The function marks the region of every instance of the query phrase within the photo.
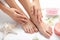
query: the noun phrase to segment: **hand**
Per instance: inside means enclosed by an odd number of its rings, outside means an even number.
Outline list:
[[[9,11],[11,19],[12,18],[19,23],[22,24],[22,25],[27,23],[27,17],[22,13],[18,10],[14,8],[10,8]]]
[[[40,23],[42,20],[42,13],[40,9],[34,6],[32,6],[31,11],[31,18],[34,23],[36,23],[36,25],[40,24]],[[36,21],[33,21],[34,20]]]

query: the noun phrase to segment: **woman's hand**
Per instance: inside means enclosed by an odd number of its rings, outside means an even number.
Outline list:
[[[27,20],[27,17],[22,13],[20,13],[20,11],[14,8],[10,8],[9,11],[10,15],[9,16],[19,23],[22,24],[26,24]]]

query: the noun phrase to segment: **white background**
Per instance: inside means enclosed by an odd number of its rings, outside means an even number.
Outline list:
[[[34,34],[28,34],[24,32],[21,28],[18,28],[18,27],[22,27],[19,24],[17,28],[13,30],[17,33],[17,35],[14,34],[8,34],[4,39],[4,40],[32,40],[33,38],[36,38],[36,37],[39,38],[39,40],[60,40],[60,37],[56,36],[53,31],[53,34],[50,39],[48,39],[41,35],[39,32],[38,33],[34,33]],[[60,9],[60,0],[40,0],[41,7],[42,9],[46,9],[46,8],[59,8]],[[10,17],[0,10],[0,28],[3,25],[4,22],[15,23],[15,21],[13,20]],[[18,1],[16,1],[17,3],[23,10],[26,13],[26,11],[24,10],[24,8],[21,6],[21,4],[20,5]],[[0,32],[0,40],[2,40],[3,37],[3,33]],[[44,11],[41,12],[45,15],[45,12]],[[54,28],[54,26],[51,27]],[[54,31],[54,30],[53,30]]]

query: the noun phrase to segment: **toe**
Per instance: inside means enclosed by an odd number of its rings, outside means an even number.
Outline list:
[[[26,27],[27,31],[27,33],[30,33],[30,28]]]
[[[45,31],[47,30],[39,30],[42,35],[47,38],[50,38],[50,35]]]
[[[38,32],[38,30],[35,26],[34,28],[34,31],[37,32]]]
[[[30,28],[30,32],[31,34],[34,33],[34,29],[32,28]]]
[[[45,31],[42,32],[42,33],[46,38],[50,38],[50,35]]]
[[[28,33],[27,28],[23,27],[24,31],[27,33]]]
[[[51,35],[46,32],[45,31],[45,36],[48,38],[50,38]]]
[[[46,32],[51,35],[52,35],[52,28],[50,26]]]

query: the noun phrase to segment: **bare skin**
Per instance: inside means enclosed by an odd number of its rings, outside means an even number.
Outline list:
[[[26,10],[31,18],[32,22],[36,25],[39,30],[39,32],[45,36],[45,37],[49,38],[52,34],[52,28],[48,26],[47,25],[47,24],[42,21],[42,13],[40,7],[39,0],[33,0],[33,1],[32,5],[29,0],[19,0]],[[27,6],[29,7],[26,7]]]
[[[18,9],[19,11],[25,15],[24,13],[21,9],[16,3],[15,0],[6,0],[6,3],[8,3],[9,6]],[[35,27],[35,29],[33,29],[34,30],[34,32],[38,32],[38,29]],[[33,25],[36,26],[32,23]],[[11,4],[12,4],[12,5]],[[31,20],[30,20],[31,21]],[[33,28],[33,27],[32,27]],[[31,30],[32,31],[32,30]]]
[[[19,23],[20,23],[25,32],[29,33],[33,33],[37,30],[35,26],[29,19],[26,15],[22,13],[18,10],[14,8],[9,8],[5,6],[0,2],[0,9],[2,10],[7,14],[13,19]],[[34,29],[35,29],[35,30],[34,31]]]

